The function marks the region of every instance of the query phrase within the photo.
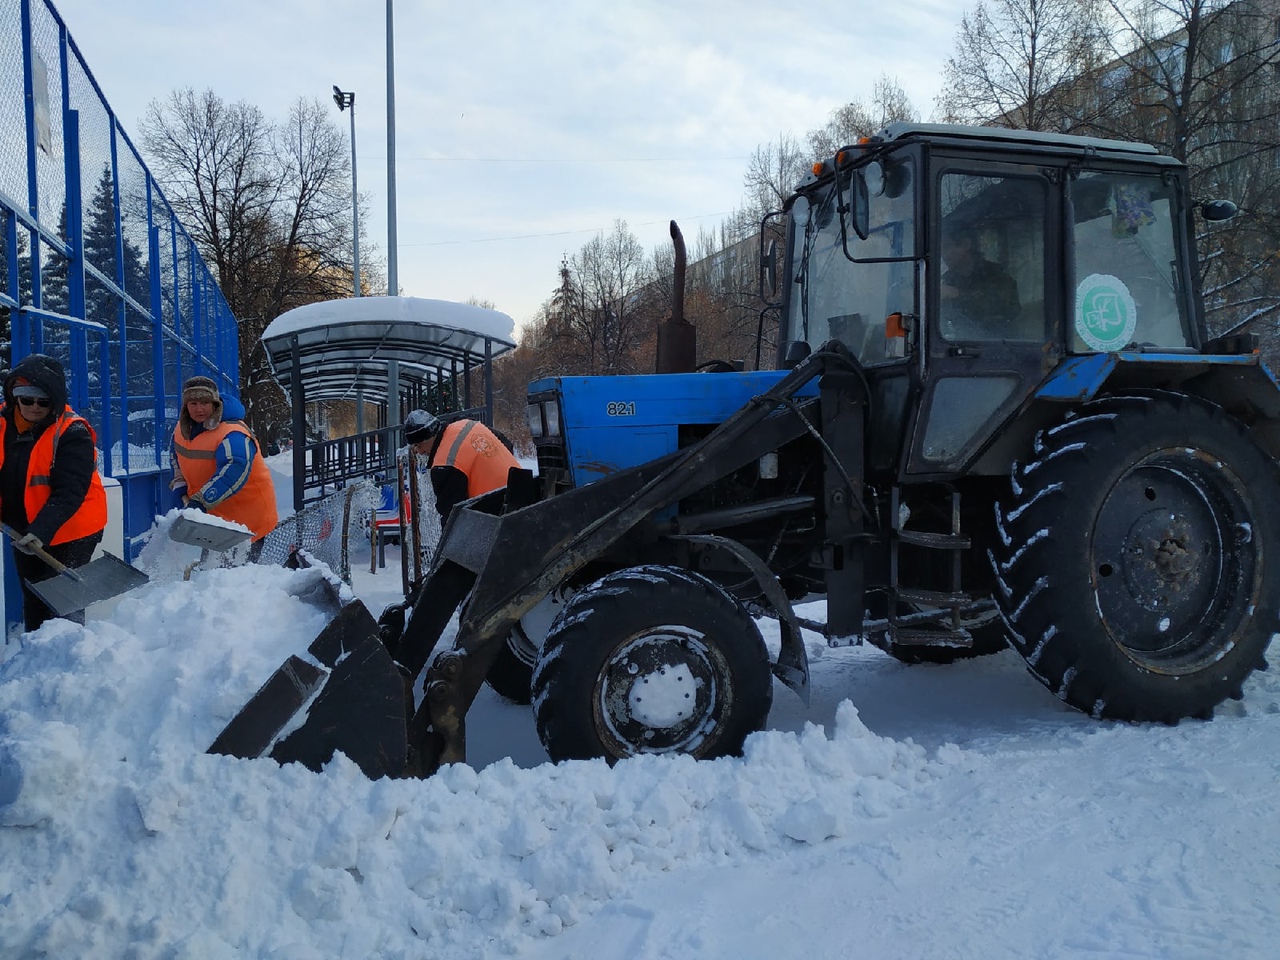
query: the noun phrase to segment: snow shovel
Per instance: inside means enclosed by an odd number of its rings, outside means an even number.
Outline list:
[[[252,531],[242,527],[228,527],[224,521],[216,521],[200,510],[183,510],[174,521],[169,532],[170,538],[177,542],[200,547],[215,552],[221,552],[249,540],[253,535]]]
[[[107,553],[85,565],[75,569],[69,568],[41,548],[33,548],[33,553],[56,571],[60,576],[37,582],[26,581],[26,586],[59,618],[83,610],[91,604],[117,596],[149,582],[148,576],[112,554]],[[12,527],[3,524],[3,532],[16,542],[21,536]]]

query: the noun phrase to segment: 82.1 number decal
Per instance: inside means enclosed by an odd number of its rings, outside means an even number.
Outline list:
[[[635,401],[626,402],[620,401],[615,402],[608,402],[606,406],[606,414],[610,417],[627,417],[635,415]]]

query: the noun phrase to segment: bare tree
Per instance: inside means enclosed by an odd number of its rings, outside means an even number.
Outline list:
[[[775,144],[759,146],[749,161],[744,183],[747,191],[746,208],[751,218],[757,223],[765,213],[781,208],[782,203],[803,177],[811,161],[795,138],[789,134],[780,134]]]
[[[141,140],[163,189],[207,260],[214,265],[221,288],[239,322],[241,392],[251,427],[264,441],[274,439],[289,422],[289,408],[269,369],[259,338],[272,319],[297,305],[349,295],[352,279],[351,187],[349,150],[338,124],[318,101],[299,99],[279,126],[268,123],[258,108],[243,102],[227,104],[211,91],[198,94],[189,89],[173,92],[166,102],[152,102],[141,127]]]
[[[1267,0],[1107,0],[1118,26],[1112,38],[1114,56],[1093,84],[1098,104],[1090,123],[1091,132],[1154,143],[1190,167],[1193,193],[1199,198],[1226,197],[1239,203],[1241,214],[1226,224],[1204,225],[1199,238],[1201,282],[1211,327],[1219,331],[1250,328],[1272,335],[1274,325],[1256,326],[1255,321],[1280,312],[1275,251],[1280,245],[1280,180],[1276,131],[1280,126],[1280,51],[1276,43],[1276,8]],[[1280,354],[1280,344],[1270,343],[1267,354]]]
[[[1073,112],[1070,108],[1075,78],[1099,62],[1104,29],[1095,0],[979,0],[975,8],[963,16],[954,54],[944,66],[944,91],[937,100],[938,113],[945,121],[988,124],[1040,131],[1062,130],[1064,118]]]
[[[644,294],[651,281],[649,263],[642,247],[623,220],[616,220],[610,233],[597,235],[568,260],[562,272],[562,287],[558,298],[559,312],[553,334],[582,372],[592,374],[633,372],[638,369],[636,350],[648,333],[654,317],[644,309]]]
[[[271,126],[258,108],[242,101],[229,105],[210,90],[199,94],[188,88],[172,92],[166,102],[152,101],[140,125],[141,141],[156,177],[179,218],[214,269],[224,295],[236,316],[243,315],[242,292],[252,288],[244,270],[269,250],[267,225],[279,192],[279,179],[275,176]]]
[[[857,142],[860,138],[873,135],[891,122],[919,120],[918,112],[898,80],[882,74],[875,85],[870,104],[865,106],[861,100],[854,100],[834,111],[826,125],[806,134],[811,160],[827,160],[843,147]]]

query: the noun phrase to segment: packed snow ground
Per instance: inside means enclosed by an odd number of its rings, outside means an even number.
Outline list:
[[[141,560],[154,579],[80,627],[58,620],[7,645],[0,669],[0,957],[184,958],[593,958],[1054,958],[1059,957],[1272,958],[1280,939],[1280,819],[1275,812],[1280,766],[1280,669],[1258,675],[1213,721],[1166,727],[1098,723],[1063,707],[1032,679],[1012,652],[946,667],[901,665],[871,648],[826,649],[812,636],[813,705],[778,684],[769,730],[749,738],[744,757],[708,762],[648,757],[622,763],[546,764],[528,711],[483,692],[469,719],[470,766],[455,766],[426,781],[368,781],[342,756],[320,773],[204,753],[221,728],[287,654],[303,651],[326,617],[309,599],[320,573],[264,567],[198,570],[183,583],[184,557],[160,530]],[[395,568],[369,575],[367,554],[353,584],[375,614],[399,592]],[[763,623],[766,639],[776,650],[777,630]]]

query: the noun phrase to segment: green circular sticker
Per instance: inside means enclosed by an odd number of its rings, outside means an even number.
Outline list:
[[[1100,351],[1114,351],[1122,348],[1132,341],[1137,322],[1136,306],[1127,286],[1118,277],[1093,273],[1078,284],[1074,319],[1076,331],[1090,348]]]

